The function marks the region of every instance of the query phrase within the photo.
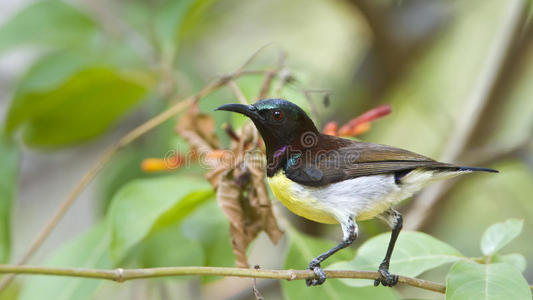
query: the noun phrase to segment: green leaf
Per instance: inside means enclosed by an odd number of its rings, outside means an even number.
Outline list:
[[[527,264],[525,257],[521,254],[515,253],[512,254],[502,255],[497,254],[493,256],[492,261],[494,263],[505,263],[513,266],[517,268],[520,272],[524,272],[526,270]]]
[[[192,214],[183,221],[182,226],[183,233],[190,239],[199,242],[202,246],[205,256],[205,260],[202,265],[209,266],[231,267],[235,266],[235,258],[233,252],[229,230],[229,222],[227,218],[222,212],[216,201],[209,201],[196,209]],[[202,277],[204,282],[208,282],[223,278],[219,276]]]
[[[476,299],[497,300],[501,299],[526,300],[530,300],[532,297],[531,291],[526,280],[516,268],[507,264],[497,263],[499,264],[489,264],[483,265],[464,261],[460,261],[452,267],[446,281],[446,300],[465,300]]]
[[[71,77],[56,88],[45,91],[22,93],[16,96],[9,109],[6,120],[6,131],[11,134],[15,129],[22,127],[24,142],[33,146],[62,146],[92,138],[103,132],[120,116],[140,100],[146,92],[146,88],[134,74],[130,74],[103,67],[86,69],[79,72]]]
[[[94,63],[95,61],[87,57],[87,55],[82,53],[71,51],[57,51],[43,56],[38,59],[23,76],[18,83],[16,94],[21,95],[25,93],[50,90],[58,86],[68,79],[72,75],[79,71],[90,63]]]
[[[16,280],[11,283],[4,289],[0,295],[0,300],[16,300],[20,299],[19,296],[21,288],[21,282],[20,280]]]
[[[397,299],[392,289],[385,287],[348,287],[344,285],[337,279],[328,279],[323,285],[314,287],[307,287],[304,281],[300,280],[296,281],[281,281],[282,288],[285,299],[353,299]],[[315,257],[333,247],[334,243],[306,236],[295,231],[294,229],[288,228],[289,245],[284,264],[285,269],[305,269],[310,261]],[[324,265],[343,259],[345,259],[354,254],[349,248],[342,250],[334,255],[324,262]],[[369,284],[374,281],[368,280]]]
[[[2,167],[0,169],[0,263],[4,263],[8,261],[10,252],[10,233],[11,211],[12,203],[15,196],[15,192],[17,188],[17,182],[20,154],[15,144],[8,138],[0,135],[0,158]]]
[[[164,53],[173,54],[179,45],[179,41],[184,30],[191,27],[191,24],[194,24],[194,19],[198,18],[206,8],[212,4],[215,0],[187,0],[177,1],[167,0],[156,10],[154,20],[155,34]]]
[[[494,254],[502,248],[508,244],[520,234],[522,230],[523,226],[523,220],[514,219],[510,219],[504,222],[495,224],[489,227],[485,232],[482,238],[481,243],[481,248],[484,255],[490,256]]]
[[[195,0],[185,0],[183,1],[166,1],[159,9],[156,14],[155,23],[155,33],[158,39],[161,43],[162,48],[164,49],[168,47],[174,47],[177,39],[181,23],[183,22],[185,15]]]
[[[92,67],[105,67],[113,69],[128,68],[141,68],[144,66],[139,63],[139,59],[132,57],[131,49],[129,54],[124,48],[127,48],[122,44],[117,43],[112,45],[112,49],[92,49],[80,51],[76,50],[61,50],[48,53],[42,56],[35,62],[31,66],[17,83],[16,92],[16,97],[20,97],[24,94],[35,92],[45,92],[55,89],[69,79],[70,77],[84,69]]]
[[[412,232],[406,231],[400,233],[391,258],[390,265],[390,269],[391,273],[401,275],[415,277],[422,273],[447,263],[454,262],[463,259],[462,254],[452,247],[441,241],[421,232]],[[359,270],[376,271],[384,257],[390,237],[390,233],[384,233],[370,239],[360,246],[355,257],[352,261],[341,262],[331,266],[330,269],[352,269]],[[344,283],[351,286],[364,286],[373,284],[370,280],[342,279]]]
[[[109,255],[109,247],[110,237],[105,221],[93,227],[90,231],[89,231],[69,242],[58,249],[54,253],[45,263],[46,266],[63,267],[92,268],[112,268],[113,264]],[[70,277],[40,276],[29,276],[21,291],[20,300],[33,300],[37,299],[50,300],[90,299],[94,291],[103,281],[99,280]]]
[[[150,233],[140,244],[140,257],[142,267],[158,267],[181,266],[201,266],[204,262],[204,252],[201,244],[186,237],[183,232],[179,223]]]
[[[188,217],[182,222],[182,229],[185,235],[190,239],[197,241],[202,244],[206,253],[206,261],[204,265],[209,266],[234,266],[235,263],[234,258],[229,231],[229,222],[227,218],[223,213],[216,201],[209,201],[199,207]]]
[[[56,47],[61,46],[75,46],[82,48],[90,43],[97,38],[100,31],[96,23],[86,14],[74,7],[62,1],[52,0],[47,1],[37,1],[24,8],[8,21],[0,28],[0,53],[14,47],[26,44],[44,44]]]
[[[113,198],[109,211],[108,217],[111,225],[112,235],[111,249],[113,257],[119,260],[134,246],[150,232],[178,222],[187,216],[199,205],[214,195],[208,183],[202,178],[197,178],[183,175],[181,176],[171,176],[148,179],[140,179],[132,181],[121,188]]]

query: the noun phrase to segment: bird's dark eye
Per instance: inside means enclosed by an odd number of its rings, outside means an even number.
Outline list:
[[[272,114],[274,120],[278,121],[283,119],[283,113],[280,111],[277,110],[273,112],[273,116]]]

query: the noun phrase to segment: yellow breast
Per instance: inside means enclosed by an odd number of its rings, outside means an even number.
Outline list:
[[[336,219],[329,212],[327,207],[325,207],[310,195],[310,194],[300,190],[295,189],[294,182],[287,178],[282,170],[280,170],[272,177],[268,177],[268,182],[274,195],[291,211],[296,214],[307,219],[322,223],[333,224],[338,223]]]

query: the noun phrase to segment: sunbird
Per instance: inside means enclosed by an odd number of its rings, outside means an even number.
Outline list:
[[[244,115],[251,119],[264,140],[267,160],[266,172],[269,185],[274,195],[292,212],[307,219],[321,223],[341,225],[343,236],[342,242],[311,260],[307,269],[314,270],[315,276],[306,280],[308,286],[322,285],[327,278],[321,267],[323,261],[338,251],[352,244],[358,236],[358,227],[356,222],[376,217],[382,220],[391,227],[392,233],[385,256],[378,269],[380,277],[374,281],[375,286],[382,285],[391,287],[397,284],[398,276],[389,273],[389,265],[394,246],[402,227],[402,215],[391,206],[411,196],[433,181],[450,178],[474,171],[499,172],[493,169],[461,166],[439,162],[419,154],[385,145],[357,141],[324,134],[319,132],[313,122],[303,110],[293,103],[282,99],[263,99],[251,105],[237,104],[228,104],[220,106],[216,110],[236,112]]]

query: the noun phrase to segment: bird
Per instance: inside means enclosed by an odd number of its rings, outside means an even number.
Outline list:
[[[266,148],[266,174],[268,183],[274,195],[291,211],[297,215],[316,222],[330,224],[340,224],[343,234],[342,242],[311,260],[307,268],[314,272],[315,277],[306,279],[307,286],[322,285],[326,280],[326,275],[321,266],[322,262],[338,251],[351,245],[356,239],[359,232],[356,222],[376,218],[385,222],[392,230],[391,236],[383,261],[378,267],[379,277],[374,280],[374,286],[382,285],[391,287],[397,284],[399,276],[389,273],[390,259],[403,224],[402,215],[393,206],[408,198],[432,182],[476,171],[498,173],[495,169],[461,166],[440,162],[413,152],[385,145],[352,140],[321,133],[303,109],[291,102],[283,99],[272,98],[260,100],[253,104],[227,104],[220,106],[215,110],[239,113],[250,118],[262,137]]]

